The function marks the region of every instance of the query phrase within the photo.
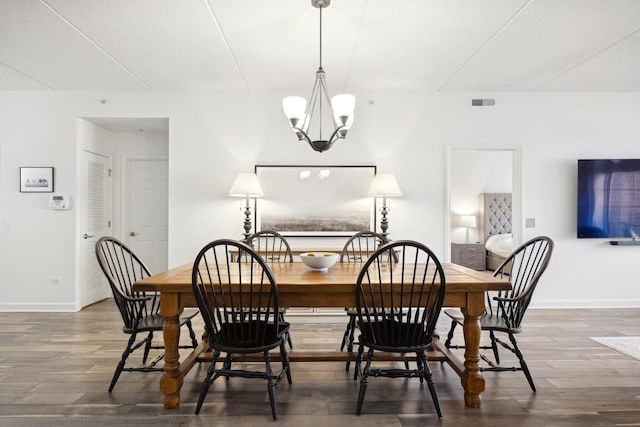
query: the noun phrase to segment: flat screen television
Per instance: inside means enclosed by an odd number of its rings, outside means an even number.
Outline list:
[[[577,206],[577,238],[611,238],[616,239],[629,238],[636,240],[640,234],[640,159],[579,159],[577,171],[578,183]]]

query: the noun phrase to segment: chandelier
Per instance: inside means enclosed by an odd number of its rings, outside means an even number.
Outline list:
[[[319,67],[316,73],[316,78],[308,104],[306,99],[298,96],[290,96],[283,99],[283,107],[285,114],[289,120],[292,129],[297,136],[299,141],[306,141],[315,151],[322,152],[330,149],[337,139],[344,139],[354,119],[355,96],[348,94],[339,94],[329,100],[328,90],[326,84],[326,76],[322,66],[322,9],[330,5],[330,0],[311,0],[312,5],[319,9],[320,24],[319,41]],[[323,126],[323,110],[325,106],[330,106],[331,118],[327,120],[327,125],[330,119],[332,123],[331,136],[323,140],[322,130]],[[314,140],[310,138],[308,133],[316,108],[318,112],[318,124],[319,138]]]

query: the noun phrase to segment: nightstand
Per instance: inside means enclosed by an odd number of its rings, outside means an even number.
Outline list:
[[[451,262],[457,264],[476,270],[485,270],[485,265],[486,257],[484,245],[479,243],[451,243]]]

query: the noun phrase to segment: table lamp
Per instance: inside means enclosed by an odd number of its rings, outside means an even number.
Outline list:
[[[263,196],[263,192],[256,174],[254,173],[239,173],[236,179],[230,189],[228,194],[232,197],[244,197],[245,201],[244,214],[245,214],[244,227],[245,232],[243,233],[245,241],[251,234],[251,227],[252,229],[250,198],[257,198]]]
[[[389,206],[387,204],[387,197],[397,197],[402,196],[402,193],[395,177],[393,173],[384,173],[380,174],[376,174],[371,184],[367,195],[370,197],[382,197],[382,206],[380,211],[382,216],[380,226],[381,232],[384,237],[385,243],[389,241],[387,237],[389,233],[387,231],[389,226],[387,216],[390,210]]]
[[[465,243],[469,243],[469,228],[476,228],[477,226],[477,220],[475,215],[461,215],[459,220],[460,222],[460,226],[465,228],[466,230],[466,238]]]

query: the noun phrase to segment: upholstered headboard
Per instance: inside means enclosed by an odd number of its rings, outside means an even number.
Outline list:
[[[480,193],[480,213],[479,215],[480,233],[479,237],[485,241],[488,236],[500,234],[512,233],[512,193]]]

